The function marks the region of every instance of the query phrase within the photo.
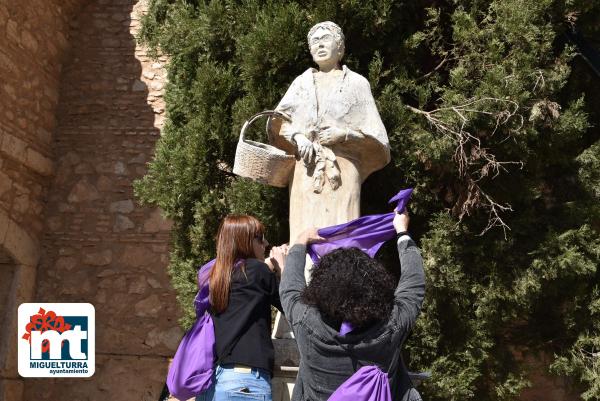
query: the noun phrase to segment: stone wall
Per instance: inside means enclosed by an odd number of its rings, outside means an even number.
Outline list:
[[[78,1],[41,0],[24,2],[14,0],[0,2],[0,74],[2,78],[0,85],[0,176],[0,211],[9,216],[11,222],[25,230],[30,240],[37,244],[43,229],[42,213],[45,193],[49,182],[48,177],[53,173],[52,150],[52,133],[55,127],[55,114],[59,96],[59,85],[62,62],[68,46],[69,23]]]
[[[96,308],[96,373],[92,378],[72,380],[26,379],[22,397],[20,380],[13,380],[16,387],[4,395],[7,400],[101,399],[122,400],[157,399],[164,383],[168,358],[172,356],[182,334],[177,324],[178,310],[166,271],[170,225],[157,210],[140,207],[133,197],[132,181],[145,173],[146,163],[151,159],[164,117],[163,87],[165,82],[164,59],[150,60],[143,49],[136,46],[134,36],[146,4],[133,0],[82,1],[82,9],[68,2],[32,2],[30,10],[15,1],[11,11],[0,5],[0,26],[8,19],[8,36],[12,42],[0,48],[0,67],[10,78],[2,84],[2,118],[9,123],[1,125],[0,198],[0,227],[17,227],[0,238],[30,246],[21,252],[34,272],[39,259],[36,292],[18,302],[35,300],[46,302],[91,302]],[[10,377],[16,379],[13,362]]]
[[[1,257],[0,274],[2,297],[0,336],[0,399],[18,400],[22,391],[22,383],[18,378],[16,370],[16,312],[18,304],[31,300],[35,290],[35,275],[40,253],[40,243],[43,231],[43,212],[45,199],[53,169],[52,142],[56,123],[55,114],[58,103],[61,69],[68,47],[69,23],[82,0],[32,0],[25,2],[14,0],[5,0],[0,3],[0,100],[0,253]]]
[[[133,196],[132,182],[143,175],[152,156],[164,115],[162,92],[165,81],[164,59],[150,60],[143,49],[136,47],[134,34],[139,27],[139,15],[146,6],[133,0],[96,0],[86,5],[72,24],[71,54],[63,70],[55,141],[56,171],[48,196],[46,227],[38,276],[37,300],[51,302],[90,302],[96,307],[96,373],[91,379],[27,380],[24,400],[51,400],[66,399],[89,400],[156,400],[164,384],[168,359],[172,357],[182,333],[177,324],[178,310],[166,270],[170,227],[158,211],[140,207]]]

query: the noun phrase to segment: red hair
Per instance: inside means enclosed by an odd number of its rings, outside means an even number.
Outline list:
[[[220,313],[224,311],[228,306],[232,275],[235,262],[238,259],[255,258],[253,243],[254,238],[262,238],[265,231],[264,226],[259,220],[252,216],[246,215],[228,215],[222,221],[217,234],[217,253],[215,265],[211,272],[209,282],[209,297],[212,308],[215,312]]]

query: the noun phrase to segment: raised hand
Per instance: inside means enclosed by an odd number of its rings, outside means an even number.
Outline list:
[[[405,209],[403,213],[400,213],[396,212],[393,222],[394,227],[397,233],[408,231],[409,223],[410,219],[408,213],[409,212]]]
[[[279,275],[282,273],[285,267],[285,260],[287,256],[288,250],[288,244],[284,244],[280,246],[274,247],[270,250],[269,256],[265,262],[271,270]]]

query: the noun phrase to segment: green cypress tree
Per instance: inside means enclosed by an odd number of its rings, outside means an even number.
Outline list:
[[[305,37],[310,27],[321,20],[334,20],[345,30],[346,64],[369,80],[392,146],[392,163],[369,178],[363,186],[362,213],[386,212],[386,200],[401,186],[415,186],[412,208],[414,232],[422,247],[428,277],[427,298],[407,347],[411,370],[431,370],[434,376],[421,387],[425,400],[508,400],[517,398],[528,383],[526,365],[516,356],[524,349],[550,356],[549,372],[570,377],[584,400],[600,400],[600,148],[599,79],[564,35],[575,25],[586,37],[599,40],[599,2],[538,0],[366,1],[247,1],[152,0],[139,39],[153,50],[170,56],[166,94],[168,118],[147,175],[136,183],[136,193],[144,203],[160,206],[175,223],[169,272],[185,313],[184,328],[191,323],[196,267],[214,256],[214,237],[221,217],[230,212],[252,213],[266,223],[270,243],[287,241],[287,191],[261,185],[234,176],[230,171],[242,122],[256,112],[274,107],[293,79],[312,64]],[[256,131],[254,137],[265,142],[264,133]],[[383,252],[391,265],[395,260]]]

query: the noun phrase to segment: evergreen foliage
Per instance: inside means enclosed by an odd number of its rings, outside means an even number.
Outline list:
[[[168,118],[147,175],[136,183],[136,193],[143,202],[161,207],[174,224],[170,274],[186,316],[181,324],[190,325],[197,266],[213,257],[215,236],[219,220],[229,212],[251,213],[266,223],[270,243],[287,241],[287,190],[267,187],[233,176],[230,171],[242,122],[252,114],[275,106],[293,79],[312,64],[305,37],[312,24],[325,20],[336,21],[346,32],[346,65],[369,79],[392,146],[392,162],[363,184],[362,213],[386,212],[386,200],[403,186],[416,187],[411,205],[413,233],[422,246],[428,279],[426,303],[407,346],[411,370],[430,370],[434,376],[420,387],[425,400],[514,400],[528,384],[528,364],[519,356],[525,352],[546,356],[548,372],[569,377],[584,400],[600,400],[600,112],[600,81],[563,35],[573,24],[598,47],[600,3],[596,1],[510,0],[397,1],[388,0],[290,1],[264,0],[151,0],[149,13],[145,16],[140,40],[154,50],[170,56],[166,94]],[[255,130],[253,138],[265,141],[265,133]]]

